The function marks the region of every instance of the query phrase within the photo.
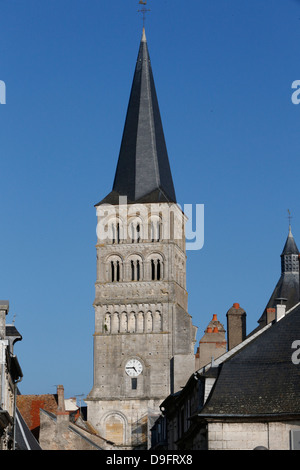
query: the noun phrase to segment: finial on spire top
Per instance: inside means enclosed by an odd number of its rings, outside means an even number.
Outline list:
[[[288,208],[287,212],[288,211],[289,227],[289,232],[291,232],[291,220],[292,218],[290,210]]]
[[[144,28],[143,26],[142,40],[142,42],[146,42],[146,41],[145,26]]]
[[[142,1],[144,0],[139,0],[139,4],[143,5],[142,7],[138,12],[142,13],[143,17],[143,40],[144,38],[145,23],[146,17],[146,13],[152,10],[146,9],[147,1],[148,0]]]

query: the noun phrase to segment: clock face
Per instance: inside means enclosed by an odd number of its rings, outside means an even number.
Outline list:
[[[136,377],[141,374],[142,370],[143,372],[143,367],[140,361],[136,359],[130,359],[126,364],[125,366],[125,370],[128,376],[132,377]]]

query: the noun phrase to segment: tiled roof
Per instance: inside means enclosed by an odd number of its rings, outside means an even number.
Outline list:
[[[45,394],[43,395],[17,395],[17,406],[20,412],[28,427],[36,438],[37,440],[39,436],[40,418],[40,409],[43,409],[49,412],[56,413],[57,409],[57,394]]]

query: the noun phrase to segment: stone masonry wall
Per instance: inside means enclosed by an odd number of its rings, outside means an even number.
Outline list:
[[[263,446],[270,450],[290,450],[290,431],[293,429],[299,429],[300,421],[283,423],[277,422],[268,423],[266,422],[254,423],[209,423],[208,428],[208,450],[252,450],[259,446]]]

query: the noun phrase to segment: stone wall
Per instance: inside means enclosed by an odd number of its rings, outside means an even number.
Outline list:
[[[112,446],[108,446],[106,442],[98,436],[92,434],[86,430],[69,422],[69,413],[53,415],[43,410],[40,410],[40,435],[39,442],[42,450],[108,450],[114,447]]]
[[[300,429],[300,421],[292,421],[283,423],[279,422],[229,423],[209,423],[208,428],[208,440],[209,450],[253,450],[257,447],[264,447],[270,450],[291,450],[290,431],[294,429]]]

